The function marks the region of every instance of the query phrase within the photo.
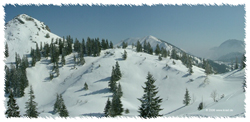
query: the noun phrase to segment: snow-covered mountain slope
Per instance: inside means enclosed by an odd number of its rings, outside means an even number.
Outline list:
[[[10,56],[6,60],[15,61],[15,52],[17,52],[22,58],[23,54],[27,54],[30,53],[32,47],[34,49],[36,48],[36,44],[37,42],[40,48],[40,43],[41,41],[44,46],[44,42],[46,43],[50,43],[53,37],[54,41],[58,38],[59,39],[60,37],[50,32],[50,31],[49,27],[42,22],[41,22],[36,19],[29,16],[25,14],[23,14],[16,16],[16,17],[7,23],[5,25],[5,36],[6,42],[8,45],[9,50],[9,54]],[[48,36],[50,37],[46,38],[46,34],[50,35]]]
[[[240,116],[244,116],[245,111],[244,104],[245,95],[242,89],[242,84],[245,74],[244,70],[235,70],[227,73],[215,75],[209,75],[207,82],[204,82],[206,76],[203,69],[193,66],[194,73],[190,76],[187,69],[180,60],[173,60],[168,57],[159,62],[158,56],[142,53],[138,53],[129,45],[126,50],[128,56],[126,60],[121,59],[124,49],[117,48],[113,49],[102,50],[99,57],[84,56],[86,63],[82,66],[77,66],[74,68],[73,54],[66,56],[66,65],[62,66],[60,64],[61,59],[59,59],[59,76],[51,80],[49,78],[53,65],[50,61],[50,58],[46,58],[42,57],[40,61],[38,61],[34,67],[28,67],[26,70],[29,83],[33,88],[36,102],[38,103],[38,111],[41,117],[56,117],[60,115],[53,113],[53,106],[56,100],[56,94],[62,94],[66,106],[70,117],[78,117],[93,116],[100,117],[104,115],[104,108],[108,98],[112,99],[112,94],[107,86],[111,76],[112,65],[113,67],[118,60],[122,74],[122,78],[118,82],[121,84],[123,95],[121,99],[124,109],[130,109],[128,114],[123,113],[123,116],[133,117],[139,115],[138,110],[141,102],[137,99],[142,97],[143,93],[142,86],[145,86],[146,77],[149,71],[156,80],[155,85],[160,89],[158,94],[163,100],[161,107],[163,110],[159,113],[166,117],[171,116],[224,116],[229,117]],[[45,25],[35,19],[27,19],[28,15],[20,15],[6,24],[6,42],[8,43],[10,56],[5,61],[6,65],[14,61],[16,51],[21,56],[24,54],[29,54],[30,48],[35,48],[34,40],[40,47],[40,42],[50,42],[52,38],[60,38],[47,30]],[[29,86],[25,90],[25,96],[17,99],[17,103],[20,109],[20,114],[25,115],[25,103],[28,99]],[[191,97],[191,105],[184,107],[183,105],[184,95],[187,88]],[[216,89],[218,102],[214,102],[210,96],[211,92]],[[143,41],[147,38],[148,41],[156,42],[163,43],[154,37],[150,36],[141,40]],[[202,100],[206,106],[202,111],[197,110],[198,106]],[[85,81],[88,84],[89,90],[83,90]],[[48,32],[51,38],[44,37]],[[224,98],[220,99],[221,94],[224,94]],[[8,97],[5,101],[6,108]],[[37,31],[40,34],[36,35]],[[29,61],[32,61],[29,56]],[[172,48],[170,44],[169,48]]]
[[[206,77],[203,69],[193,66],[194,73],[192,75],[188,75],[188,69],[184,66],[180,60],[174,60],[177,64],[173,64],[173,59],[165,58],[161,61],[159,61],[157,56],[137,52],[129,46],[126,50],[128,54],[127,60],[122,60],[123,49],[111,49],[102,51],[100,57],[85,57],[86,63],[82,66],[77,66],[74,70],[73,65],[73,54],[66,57],[67,64],[59,69],[60,73],[59,77],[55,78],[51,81],[49,79],[49,73],[53,65],[49,63],[49,59],[42,58],[41,61],[37,62],[35,67],[31,67],[27,69],[27,73],[29,82],[33,87],[36,98],[34,99],[38,104],[38,109],[41,117],[54,117],[59,115],[57,114],[53,115],[52,113],[57,93],[62,95],[70,115],[72,117],[94,116],[99,117],[104,115],[103,113],[106,102],[108,98],[112,99],[112,93],[109,91],[108,84],[111,75],[112,65],[113,67],[118,60],[122,74],[122,78],[118,81],[122,87],[123,95],[121,99],[124,109],[129,109],[130,113],[128,114],[123,113],[124,116],[138,116],[138,108],[141,104],[137,98],[141,98],[143,94],[143,89],[141,88],[146,80],[147,73],[150,72],[156,80],[156,85],[160,89],[158,94],[163,100],[160,107],[164,109],[159,113],[165,116],[232,116],[238,115],[242,116],[245,111],[244,106],[244,92],[242,92],[242,83],[244,79],[244,70],[239,70],[219,75],[212,75],[208,76],[208,82],[204,83]],[[16,99],[22,115],[25,113],[25,103],[28,99],[28,88],[26,88],[24,97]],[[190,105],[185,107],[183,105],[184,96],[186,87],[188,89],[192,100]],[[218,96],[218,102],[214,102],[210,96],[210,95],[213,90],[217,90]],[[205,108],[200,111],[197,110],[198,106],[202,99],[205,104]],[[89,90],[82,90],[85,82],[89,85]],[[214,110],[224,110],[230,110],[230,112],[218,111],[211,111]],[[224,94],[224,98],[220,99],[221,94]],[[169,67],[165,67],[167,63]],[[108,54],[105,52],[111,52]]]
[[[242,41],[234,39],[229,39],[231,40],[227,40],[220,45],[219,47],[215,47],[211,49],[207,58],[209,58],[213,60],[217,60],[222,61],[231,62],[231,60],[235,60],[236,56],[239,60],[243,57],[242,56],[245,52],[245,46],[244,41]]]

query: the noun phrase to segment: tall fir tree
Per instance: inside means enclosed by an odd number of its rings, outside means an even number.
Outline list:
[[[60,101],[59,114],[60,117],[68,117],[69,115],[68,111],[64,103],[64,101],[62,97],[62,95],[60,95]]]
[[[112,117],[118,116],[122,115],[123,110],[123,106],[121,100],[120,101],[120,96],[118,94],[118,90],[115,90],[117,91],[113,93],[113,96],[110,109],[109,110],[109,115]]]
[[[111,77],[109,83],[108,84],[110,88],[111,91],[114,92],[116,91],[117,87],[115,79],[115,70],[113,65],[112,70]]]
[[[8,99],[7,106],[8,106],[6,111],[5,114],[7,118],[14,117],[20,117],[20,112],[18,111],[19,109],[18,104],[17,106],[16,101],[12,92],[12,90],[10,90],[9,101]]]
[[[145,83],[146,86],[144,87],[142,87],[144,91],[142,98],[138,99],[141,103],[141,106],[139,107],[139,111],[138,111],[140,115],[138,116],[145,118],[155,118],[161,116],[163,116],[158,113],[163,109],[160,108],[160,104],[162,101],[163,100],[159,97],[156,97],[157,93],[158,93],[157,89],[159,89],[153,84],[155,83],[155,79],[153,77],[150,73],[148,73],[147,80]]]
[[[104,109],[104,116],[107,117],[109,116],[109,112],[111,105],[111,101],[109,99],[109,97],[106,103],[106,105]]]
[[[37,105],[38,105],[34,100],[35,98],[34,93],[32,87],[33,86],[30,86],[29,97],[28,102],[26,102],[26,107],[25,105],[26,111],[25,117],[26,116],[30,118],[37,118],[39,114],[37,110]]]
[[[184,97],[183,104],[185,104],[185,106],[189,105],[191,99],[189,95],[188,89],[186,87],[186,92]]]
[[[122,75],[120,69],[120,67],[118,61],[117,61],[115,66],[114,73],[114,80],[117,81],[121,79]]]

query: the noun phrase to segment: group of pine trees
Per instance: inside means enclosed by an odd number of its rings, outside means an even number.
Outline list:
[[[124,112],[123,106],[121,100],[121,98],[123,94],[122,89],[120,84],[119,84],[117,89],[114,91],[113,92],[112,99],[110,102],[109,97],[106,104],[106,105],[104,109],[104,113],[105,117],[114,117],[122,115],[123,110]]]
[[[11,90],[13,90],[12,92],[14,97],[20,97],[24,96],[24,90],[28,85],[28,81],[26,73],[26,69],[29,65],[27,57],[25,55],[21,60],[20,57],[16,52],[15,65],[13,64],[10,65],[10,69],[6,64],[5,67],[5,85],[4,92],[5,90],[5,95],[7,95],[9,94]]]
[[[112,70],[111,76],[108,86],[109,84],[110,89],[113,93],[111,102],[108,97],[108,99],[105,107],[104,110],[105,117],[109,117],[107,116],[113,117],[118,116],[123,114],[121,113],[125,110],[121,107],[123,106],[120,99],[121,98],[123,94],[122,89],[120,83],[117,85],[117,81],[121,79],[122,75],[120,69],[119,63],[117,61],[115,67],[113,65]]]
[[[35,99],[34,92],[32,88],[32,86],[30,86],[29,97],[28,101],[26,102],[25,107],[26,110],[24,116],[31,118],[37,118],[39,114],[39,112],[37,110],[37,106],[38,104],[33,100]],[[13,93],[11,89],[10,92],[9,98],[7,103],[7,107],[8,106],[6,111],[5,114],[7,118],[14,117],[21,117],[19,109],[19,106],[17,104]]]

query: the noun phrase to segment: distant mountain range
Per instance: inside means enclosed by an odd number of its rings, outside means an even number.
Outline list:
[[[235,61],[237,57],[239,62],[239,60],[241,60],[243,54],[245,54],[245,45],[244,41],[242,41],[234,39],[229,39],[231,40],[227,40],[224,42],[218,47],[211,48],[208,56],[206,57],[213,60],[228,62],[231,62],[232,60]]]

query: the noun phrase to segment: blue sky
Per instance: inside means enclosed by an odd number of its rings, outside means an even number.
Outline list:
[[[49,26],[52,32],[60,36],[65,36],[70,35],[74,38],[80,39],[89,37],[94,38],[98,37],[107,39],[115,43],[130,37],[143,37],[149,35],[151,35],[166,41],[194,54],[199,56],[205,53],[206,50],[215,46],[219,46],[223,42],[229,39],[233,39],[244,40],[245,36],[244,27],[245,29],[245,13],[244,6],[205,6],[201,5],[197,6],[164,6],[160,5],[156,6],[94,6],[61,6],[63,7],[55,6],[17,6],[8,5],[4,6],[5,16],[5,22],[7,22],[19,14],[23,14],[24,13],[37,19],[43,22]]]

